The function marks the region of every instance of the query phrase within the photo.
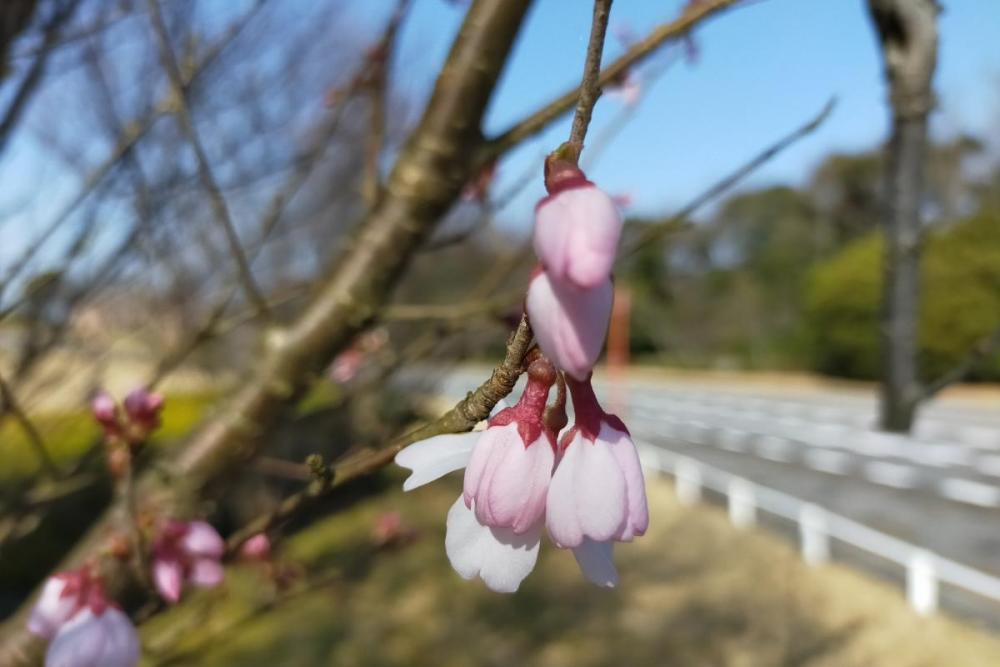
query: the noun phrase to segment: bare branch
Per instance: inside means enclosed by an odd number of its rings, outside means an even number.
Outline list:
[[[272,512],[256,519],[232,535],[227,542],[227,548],[230,553],[237,551],[242,544],[255,534],[268,531],[291,518],[333,490],[352,480],[372,472],[390,463],[398,452],[410,444],[439,434],[467,432],[488,416],[498,401],[510,393],[524,369],[525,359],[531,347],[532,333],[527,317],[523,316],[519,325],[508,343],[504,360],[493,370],[491,377],[439,418],[399,438],[386,447],[373,452],[361,452],[328,469],[330,474],[322,476],[304,490],[287,498]]]
[[[836,103],[835,98],[831,98],[816,116],[800,127],[786,135],[703,191],[671,217],[663,222],[646,226],[640,235],[623,250],[622,256],[627,256],[635,253],[644,245],[689,224],[689,218],[694,212],[732,187],[755,170],[798,141],[815,131],[831,115]]]
[[[208,196],[215,218],[222,229],[231,253],[238,269],[239,279],[248,298],[258,309],[262,316],[268,312],[266,302],[254,278],[224,196],[215,177],[196,126],[190,112],[183,76],[176,60],[157,0],[148,0],[148,8],[153,29],[159,49],[161,62],[167,74],[173,93],[174,114],[180,127],[195,155],[199,178]]]
[[[737,3],[740,0],[702,0],[688,4],[680,17],[655,29],[644,39],[637,43],[602,71],[597,83],[602,86],[622,75],[631,67],[640,62],[666,42],[682,37],[699,23]],[[540,108],[484,144],[478,155],[478,163],[486,163],[528,138],[536,134],[575,106],[581,93],[579,87],[575,87]]]
[[[577,104],[568,142],[577,146],[577,152],[582,150],[594,107],[601,93],[600,78],[600,67],[612,0],[595,0],[591,30]]]

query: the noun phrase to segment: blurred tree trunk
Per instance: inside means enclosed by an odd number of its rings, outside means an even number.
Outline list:
[[[910,431],[921,392],[917,367],[917,337],[920,283],[919,275],[922,240],[921,205],[923,194],[928,115],[934,104],[931,84],[937,57],[937,33],[936,20],[939,8],[935,0],[868,0],[869,10],[878,35],[885,66],[891,110],[891,134],[887,148],[883,218],[885,245],[883,261],[883,298],[881,322],[882,371],[880,427],[887,431],[906,432]]]
[[[0,80],[4,79],[9,71],[8,62],[10,47],[15,40],[30,24],[37,5],[37,0],[3,0],[0,4]]]

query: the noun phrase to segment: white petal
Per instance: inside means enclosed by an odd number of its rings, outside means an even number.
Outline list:
[[[45,667],[105,667],[102,658],[107,640],[103,625],[88,608],[76,614],[70,621],[63,626],[50,644],[46,656]]]
[[[104,627],[106,640],[101,667],[133,667],[138,663],[140,654],[140,644],[137,632],[130,619],[121,611],[113,607],[105,610],[101,620]]]
[[[466,507],[463,498],[459,497],[449,511],[447,520],[446,551],[453,568],[466,580],[479,576],[490,589],[497,592],[515,592],[523,580],[533,569],[536,563],[540,540],[541,522],[521,535],[515,535],[511,529],[497,529],[484,526],[477,521],[474,511]]]
[[[397,454],[395,461],[397,465],[414,471],[405,481],[403,487],[404,491],[409,491],[439,478],[453,471],[461,469],[467,465],[473,449],[481,433],[463,433],[438,435],[410,445]]]
[[[594,584],[604,587],[615,587],[618,583],[618,574],[613,562],[613,542],[596,542],[585,538],[582,544],[572,550],[575,558],[586,578]]]

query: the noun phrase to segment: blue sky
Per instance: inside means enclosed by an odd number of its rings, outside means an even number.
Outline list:
[[[630,192],[634,198],[632,213],[658,215],[684,203],[705,186],[815,114],[830,96],[838,97],[837,110],[821,129],[753,175],[747,185],[802,182],[827,152],[859,150],[875,146],[884,138],[887,122],[880,60],[863,0],[755,0],[701,25],[695,35],[700,55],[695,63],[677,62],[659,79],[632,120],[589,172],[590,177],[611,192]],[[996,140],[1000,130],[1000,2],[945,0],[936,87],[941,99],[932,121],[935,135],[943,138],[965,131]],[[585,0],[538,0],[521,35],[486,119],[486,130],[497,131],[579,80],[592,6]],[[412,97],[423,99],[465,11],[444,0],[418,0],[403,34],[395,69],[396,82]],[[639,36],[681,11],[681,0],[615,0],[611,26],[627,26]],[[501,168],[501,185],[516,179],[568,135],[568,119],[511,155]],[[504,223],[514,229],[528,225],[532,203],[543,193],[540,179],[506,209]],[[622,108],[620,100],[605,96],[596,109],[591,138]],[[366,6],[383,8],[359,18],[376,27],[392,1],[379,0]],[[609,39],[605,59],[618,55],[623,47]]]

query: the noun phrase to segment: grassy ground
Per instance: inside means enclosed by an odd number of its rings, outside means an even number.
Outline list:
[[[75,460],[94,443],[99,434],[98,427],[89,413],[82,409],[69,411],[56,411],[33,417],[33,422],[44,440],[47,451],[59,466]],[[39,469],[39,459],[24,431],[12,418],[0,421],[0,483],[36,474]],[[214,399],[212,395],[203,392],[180,395],[170,395],[163,412],[163,424],[155,436],[154,443],[170,442],[186,434],[204,415],[211,406]]]
[[[763,533],[734,531],[717,508],[680,509],[665,482],[651,483],[652,528],[645,538],[617,550],[623,584],[612,592],[585,584],[571,556],[544,543],[537,569],[514,596],[491,594],[478,582],[464,582],[450,569],[443,548],[444,515],[460,489],[454,479],[404,495],[397,490],[357,504],[287,541],[281,559],[310,570],[310,580],[294,584],[283,600],[260,570],[247,566],[233,570],[224,589],[192,595],[184,604],[143,628],[150,664],[271,666],[356,665],[518,665],[556,667],[615,665],[707,667],[808,666],[973,667],[1000,664],[1000,641],[943,618],[921,619],[909,612],[898,591],[836,566],[807,569],[788,546]],[[411,545],[390,550],[374,548],[370,533],[381,512],[398,510],[421,537]]]

